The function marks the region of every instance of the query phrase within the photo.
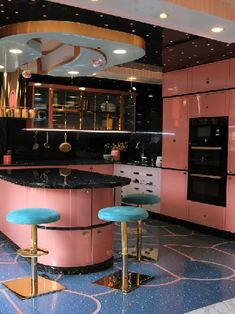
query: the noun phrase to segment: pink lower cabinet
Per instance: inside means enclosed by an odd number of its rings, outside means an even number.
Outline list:
[[[227,164],[228,169],[228,173],[235,173],[235,90],[230,90],[229,93],[229,100],[230,98],[229,107],[229,119],[228,138],[228,166]]]
[[[235,233],[235,176],[228,176],[227,181],[227,205],[225,217],[225,230],[231,232]]]
[[[98,217],[98,213],[101,208],[105,207],[109,207],[114,206],[114,193],[113,189],[109,188],[102,188],[100,189],[99,188],[91,190],[92,196],[92,202],[91,206],[92,216],[92,224],[94,225],[102,223],[102,222]]]
[[[184,220],[188,220],[187,207],[186,194],[187,196],[187,172],[183,171],[172,170],[162,169],[161,184],[161,205],[160,212],[161,214],[173,217]]]
[[[91,256],[92,264],[96,264],[109,260],[113,255],[113,224],[108,225],[92,229],[92,241]]]
[[[224,229],[224,225],[225,207],[218,206],[202,203],[190,201],[188,201],[188,215],[189,221],[198,224],[223,230]]]

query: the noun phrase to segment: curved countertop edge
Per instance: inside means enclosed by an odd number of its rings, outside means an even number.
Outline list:
[[[102,188],[112,188],[120,186],[128,185],[130,183],[131,179],[124,177],[104,174],[93,172],[77,170],[71,170],[70,174],[65,176],[60,174],[60,167],[56,168],[40,168],[4,170],[0,170],[0,179],[15,184],[34,188],[57,189],[79,189]]]

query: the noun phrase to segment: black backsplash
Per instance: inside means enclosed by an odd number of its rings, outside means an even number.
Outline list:
[[[105,151],[104,146],[107,143],[114,143],[128,141],[128,149],[120,154],[123,161],[130,161],[141,160],[141,150],[144,146],[144,155],[150,159],[154,159],[159,155],[161,155],[161,133],[108,133],[95,133],[91,132],[87,133],[79,132],[67,132],[67,140],[72,146],[71,152],[63,153],[59,150],[59,146],[64,140],[64,132],[52,131],[49,132],[49,141],[50,149],[45,149],[44,144],[46,141],[46,131],[35,133],[37,132],[23,130],[26,126],[26,119],[0,118],[0,138],[1,142],[0,149],[1,159],[7,150],[12,150],[12,158],[13,162],[28,161],[41,161],[64,160],[102,160]],[[39,145],[38,149],[33,149],[36,140]],[[135,147],[139,145],[139,150]],[[137,145],[138,141],[141,144]]]

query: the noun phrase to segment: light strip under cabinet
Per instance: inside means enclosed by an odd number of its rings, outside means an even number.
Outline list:
[[[201,174],[190,174],[190,176],[194,177],[207,178],[219,180],[222,179],[222,176],[207,175]]]
[[[24,128],[21,130],[36,132],[70,132],[87,133],[132,133],[131,131],[127,131],[109,130],[87,130],[71,129],[67,129],[63,128],[59,129],[58,128],[54,129],[50,128]]]

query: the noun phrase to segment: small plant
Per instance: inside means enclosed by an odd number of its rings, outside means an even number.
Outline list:
[[[128,142],[126,141],[124,142],[110,143],[106,143],[104,146],[105,151],[117,150],[121,151],[125,151],[128,147]]]

